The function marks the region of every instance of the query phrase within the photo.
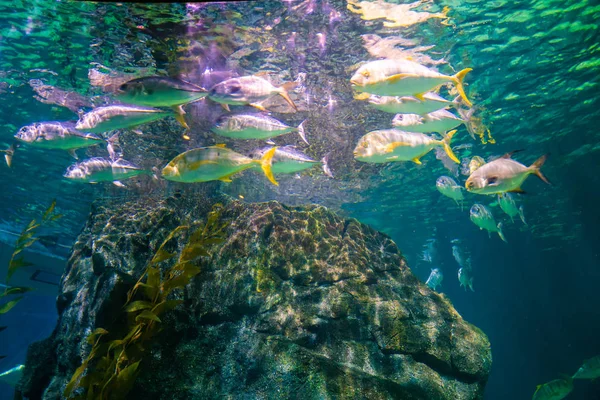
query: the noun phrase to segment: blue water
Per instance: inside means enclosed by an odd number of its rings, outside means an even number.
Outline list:
[[[403,27],[386,27],[382,18],[367,21],[348,9],[346,1],[302,1],[247,3],[130,5],[35,1],[0,1],[0,147],[8,149],[19,126],[46,120],[77,120],[77,111],[111,103],[111,89],[133,76],[173,75],[207,88],[232,74],[245,75],[268,70],[270,80],[278,84],[293,80],[302,83],[292,95],[302,111],[292,114],[281,100],[269,104],[274,116],[296,127],[305,118],[310,147],[293,134],[274,139],[278,145],[294,144],[316,160],[329,153],[334,180],[315,169],[295,176],[282,176],[278,189],[257,173],[246,172],[229,184],[198,184],[186,187],[143,176],[120,188],[108,183],[92,185],[67,182],[61,175],[74,160],[66,151],[17,148],[12,167],[0,166],[0,223],[3,260],[9,257],[16,235],[55,199],[62,218],[42,232],[55,237],[54,246],[32,246],[29,257],[47,257],[55,273],[66,261],[68,249],[85,223],[92,201],[104,198],[138,199],[147,196],[162,198],[176,191],[219,191],[250,201],[279,200],[288,204],[320,203],[389,234],[399,246],[415,274],[425,282],[432,268],[439,268],[445,276],[440,291],[449,298],[462,316],[489,335],[494,360],[484,399],[530,398],[537,385],[576,371],[584,359],[600,354],[600,313],[599,212],[598,124],[600,120],[599,7],[595,1],[427,1],[415,8],[424,17],[447,11],[449,19],[432,18]],[[466,88],[482,127],[488,127],[496,143],[471,138],[463,126],[452,143],[462,161],[477,155],[486,159],[522,148],[515,158],[527,166],[543,154],[550,154],[543,170],[552,187],[531,176],[522,187],[528,194],[515,196],[524,209],[527,226],[502,214],[493,197],[466,195],[463,209],[437,191],[434,183],[440,175],[451,175],[462,185],[467,177],[459,171],[449,171],[433,152],[422,158],[423,166],[410,163],[368,164],[355,161],[351,153],[359,138],[371,130],[389,128],[392,115],[379,112],[354,99],[349,81],[358,63],[396,54],[403,45],[403,55],[432,67],[431,60],[445,60],[436,67],[446,74],[471,66]],[[143,135],[125,130],[120,136],[120,147],[127,159],[147,169],[160,168],[183,150],[221,142],[208,129],[224,109],[204,100],[185,107],[192,128],[191,141],[181,140],[182,129],[171,118],[140,127]],[[48,292],[32,295],[0,319],[0,325],[10,327],[0,334],[0,372],[24,361],[26,344],[47,336],[53,327],[55,287],[38,285]],[[489,206],[497,221],[502,221],[508,244],[476,227],[469,219],[469,208],[475,201]],[[471,254],[475,292],[460,288],[451,247],[452,239],[460,239],[463,249]],[[600,399],[600,382],[577,381],[569,399]],[[224,141],[242,154],[264,145],[264,141]],[[438,252],[431,263],[421,260],[426,240],[435,238]],[[78,151],[79,157],[106,156],[106,150],[102,146]],[[381,46],[385,39],[396,39],[397,48]],[[9,387],[1,386],[0,398],[11,398]],[[397,20],[410,21],[407,14]]]

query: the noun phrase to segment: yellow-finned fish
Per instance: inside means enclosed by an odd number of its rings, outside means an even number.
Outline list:
[[[478,168],[470,175],[465,184],[466,189],[470,192],[480,194],[497,194],[507,192],[511,192],[524,193],[520,187],[529,175],[533,174],[537,176],[543,181],[548,184],[550,183],[540,170],[547,158],[547,154],[541,157],[528,167],[510,158],[516,152],[511,152]]]
[[[230,78],[215,85],[210,89],[208,97],[212,100],[222,104],[227,110],[229,105],[250,105],[256,108],[264,111],[265,109],[258,103],[274,95],[280,95],[297,112],[298,108],[289,96],[288,91],[298,85],[294,82],[288,82],[279,87],[276,87],[266,80],[257,76],[242,76],[244,77]]]
[[[464,91],[463,82],[464,78],[471,68],[466,68],[451,76],[442,74],[412,61],[406,60],[376,60],[363,65],[355,72],[350,81],[355,90],[385,96],[413,96],[422,101],[426,93],[440,85],[449,82],[453,82],[460,96],[468,107],[472,106]]]
[[[570,378],[563,379],[556,379],[541,385],[538,385],[534,394],[532,400],[560,400],[564,398],[572,391],[573,387],[573,380]]]
[[[446,132],[457,127],[461,124],[465,123],[466,121],[458,117],[443,108],[425,115],[411,114],[397,114],[392,121],[393,126],[405,131],[412,132],[418,132],[422,133],[435,132],[441,133]]]
[[[395,129],[381,130],[373,131],[363,136],[359,141],[354,151],[354,158],[360,161],[374,163],[380,163],[400,161],[412,161],[417,164],[421,164],[420,158],[436,147],[443,147],[450,158],[457,163],[461,163],[452,151],[449,145],[452,138],[456,131],[452,131],[447,134],[443,140],[434,139],[422,133],[406,132]]]
[[[587,360],[585,360],[583,364],[573,376],[573,379],[595,379],[600,378],[600,354]]]
[[[485,162],[485,161],[482,157],[478,156],[474,156],[470,161],[468,165],[470,175],[471,174],[474,174],[472,173],[486,163]]]
[[[386,112],[396,114],[413,114],[424,115],[451,106],[458,107],[459,103],[455,100],[450,102],[433,92],[428,92],[423,95],[423,101],[411,96],[404,96],[400,97],[390,96],[383,96],[371,95],[367,98],[370,105],[376,109]]]
[[[172,160],[163,168],[162,173],[163,178],[171,181],[189,183],[219,180],[226,182],[231,182],[231,176],[247,169],[253,168],[260,165],[267,178],[275,185],[279,185],[275,179],[271,168],[273,156],[278,147],[274,147],[268,151],[258,160],[254,160],[225,147],[225,145],[217,145],[213,146],[198,148],[187,151],[177,156]]]

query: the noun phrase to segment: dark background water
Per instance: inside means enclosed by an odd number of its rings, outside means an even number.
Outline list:
[[[336,180],[329,180],[316,171],[296,177],[283,177],[279,189],[266,186],[263,177],[247,174],[219,190],[254,201],[277,199],[290,204],[321,203],[387,232],[402,250],[415,274],[425,281],[432,266],[438,267],[445,273],[441,291],[448,296],[464,318],[486,332],[492,344],[493,364],[485,399],[530,398],[537,385],[576,371],[584,359],[600,354],[600,309],[599,216],[598,130],[600,122],[598,5],[592,1],[543,1],[446,2],[422,5],[418,11],[438,12],[448,5],[452,19],[444,26],[437,18],[405,28],[384,29],[381,21],[365,21],[346,10],[346,1],[302,1],[183,6],[149,5],[126,6],[64,2],[0,2],[0,144],[8,147],[17,128],[32,121],[76,119],[75,110],[105,103],[107,94],[90,76],[102,76],[110,84],[125,74],[178,74],[196,83],[207,84],[206,67],[246,74],[269,69],[278,83],[306,74],[306,91],[294,94],[303,111],[298,115],[274,114],[292,125],[308,117],[310,147],[304,150],[314,158],[330,152]],[[435,44],[421,53],[447,60],[456,70],[473,66],[467,90],[478,108],[477,112],[498,142],[484,145],[461,129],[454,144],[473,146],[457,152],[462,159],[476,155],[487,157],[523,148],[517,159],[528,165],[542,154],[550,153],[544,172],[553,183],[550,188],[532,176],[523,187],[529,193],[519,197],[529,226],[511,222],[496,205],[491,208],[497,220],[502,220],[508,243],[481,231],[469,221],[468,209],[475,201],[488,205],[495,200],[484,196],[467,196],[463,210],[434,189],[437,176],[452,174],[431,154],[423,158],[423,165],[365,165],[352,160],[352,148],[367,131],[388,127],[391,116],[376,112],[353,99],[348,82],[354,63],[374,58],[363,46],[362,34],[376,34],[381,37],[399,36],[416,42],[404,50]],[[214,190],[215,186],[188,187],[143,181],[132,183],[127,191],[107,185],[81,186],[64,181],[60,176],[72,161],[66,153],[18,149],[12,169],[0,166],[0,221],[5,229],[17,233],[56,197],[63,219],[45,233],[58,235],[58,243],[68,247],[84,224],[91,200],[106,197],[137,198],[142,195],[165,196],[175,190]],[[204,103],[189,106],[194,135],[189,144],[180,140],[180,129],[170,120],[143,128],[145,137],[124,133],[121,144],[128,159],[146,167],[160,166],[185,148],[215,143],[207,128],[223,110]],[[29,297],[0,321],[9,327],[2,335],[0,371],[24,360],[24,344],[49,334],[55,314],[52,295]],[[450,241],[457,237],[472,255],[475,293],[459,288]],[[600,382],[577,381],[570,399],[600,399]],[[431,238],[436,238],[439,249],[432,265],[419,259],[424,243]],[[229,142],[239,151],[249,150],[258,144]],[[278,144],[298,143],[298,138],[277,138]],[[316,33],[326,34],[325,48],[320,47]],[[104,155],[104,149],[90,149],[86,156]],[[292,32],[296,32],[295,48],[288,45]],[[2,236],[2,241],[11,245],[15,236]],[[3,246],[2,257],[10,256],[10,249]],[[3,385],[0,399],[10,395]],[[47,259],[56,270],[61,262]],[[453,72],[449,66],[441,65],[443,72]],[[235,53],[249,48],[249,55]]]

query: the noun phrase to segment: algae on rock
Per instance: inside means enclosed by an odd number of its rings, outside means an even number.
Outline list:
[[[375,399],[481,399],[491,365],[491,351],[485,334],[462,319],[445,297],[430,290],[412,274],[401,254],[390,238],[355,220],[342,218],[322,206],[288,207],[276,202],[250,204],[226,200],[221,216],[228,224],[225,243],[216,246],[200,272],[184,290],[182,305],[162,319],[162,329],[145,362],[129,398],[192,399],[230,398]],[[44,349],[34,346],[28,358],[22,389],[29,398],[57,399],[73,373],[90,350],[82,339],[107,320],[139,277],[152,254],[173,227],[204,219],[210,207],[209,203],[178,197],[151,204],[136,202],[96,207],[76,245],[61,284],[58,325]]]

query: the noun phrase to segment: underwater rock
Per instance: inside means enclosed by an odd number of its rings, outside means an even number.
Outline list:
[[[481,399],[492,361],[489,340],[480,330],[463,320],[445,297],[432,291],[413,275],[392,239],[353,219],[345,219],[321,206],[288,207],[276,202],[250,204],[221,198],[224,208],[220,218],[229,223],[226,243],[212,248],[212,256],[201,264],[201,271],[180,296],[185,302],[162,319],[162,330],[140,367],[140,374],[127,399],[201,399],[226,398],[247,399],[267,398],[338,399]],[[125,296],[168,233],[177,226],[203,220],[212,205],[210,199],[182,196],[154,202],[147,201],[95,205],[87,224],[78,239],[61,282],[58,326],[49,339],[30,348],[20,390],[31,399],[60,399],[66,384],[91,349],[84,338],[97,327],[110,328],[125,301]]]

